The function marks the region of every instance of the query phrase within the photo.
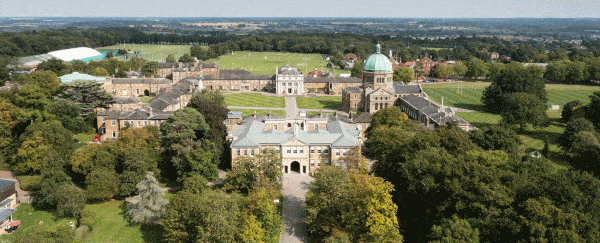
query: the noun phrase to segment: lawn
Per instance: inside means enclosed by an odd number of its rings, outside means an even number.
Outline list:
[[[265,96],[261,94],[253,93],[238,93],[234,94],[224,94],[226,106],[252,107],[258,107],[281,108],[285,108],[285,100],[283,97],[269,96]]]
[[[326,66],[329,61],[323,59],[323,54],[306,54],[298,53],[276,52],[259,52],[237,51],[239,52],[228,53],[217,58],[208,60],[206,62],[216,62],[220,64],[222,69],[243,69],[259,75],[270,75],[275,74],[277,68],[289,64],[301,69],[305,75],[316,68],[323,71],[334,71],[337,77],[340,74],[349,74],[349,71],[327,68]]]
[[[140,97],[140,100],[144,103],[146,103],[153,99],[155,97]]]
[[[104,47],[99,47],[95,49],[123,49],[133,51],[141,51],[143,56],[141,56],[147,60],[153,61],[165,62],[166,57],[170,54],[174,54],[176,60],[181,56],[186,53],[190,53],[191,45],[167,45],[145,44],[119,44],[121,45],[116,45]]]
[[[267,114],[272,113],[270,114],[275,115],[285,117],[286,114],[284,110],[263,110],[245,109],[230,109],[230,111],[242,111],[242,117],[253,115],[256,110],[256,114],[260,115],[261,114]]]
[[[475,110],[482,110],[483,106],[481,102],[482,92],[490,83],[486,82],[457,82],[455,83],[423,84],[422,86],[424,90],[431,99],[441,104],[443,96],[444,101],[444,105],[460,108]],[[580,100],[585,104],[589,102],[589,96],[595,91],[600,91],[600,87],[593,86],[575,85],[545,84],[549,100],[548,101],[548,106],[554,105],[558,105],[561,107],[566,103],[573,100]]]
[[[94,138],[96,134],[75,134],[77,135],[73,135],[73,138],[77,140],[81,143],[91,142],[93,138]]]
[[[109,201],[98,204],[90,204],[86,205],[85,209],[95,212],[97,221],[93,231],[85,240],[85,242],[158,242],[162,239],[160,228],[153,226],[146,226],[130,225],[124,217],[123,201]],[[58,218],[51,212],[40,210],[35,210],[30,203],[20,204],[17,211],[13,215],[13,220],[19,220],[23,223],[13,234],[2,236],[2,239],[8,239],[13,241],[25,235],[35,227],[55,227],[59,225],[66,225],[70,222],[77,223],[76,219],[72,218]],[[40,221],[44,222],[43,226],[39,226]]]
[[[318,96],[316,97],[300,97],[296,98],[297,104],[299,109],[325,109],[334,110],[340,108],[342,105],[342,96]]]

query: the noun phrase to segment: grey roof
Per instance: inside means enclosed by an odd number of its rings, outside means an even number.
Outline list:
[[[150,107],[143,107],[130,112],[124,112],[117,110],[112,109],[103,111],[98,114],[98,116],[106,116],[106,119],[131,120],[165,120],[169,118],[173,113],[172,111],[163,111],[154,109]]]
[[[362,84],[362,79],[355,77],[320,77],[318,78],[306,78],[305,83],[358,83]]]
[[[372,114],[368,112],[363,112],[363,113],[355,115],[353,115],[353,121],[356,123],[371,123],[372,117],[373,114]]]
[[[14,180],[4,179],[0,179],[0,191],[3,191],[10,186],[16,183],[18,181]]]
[[[265,125],[264,120],[252,119],[241,125],[235,127],[230,133],[238,138],[232,142],[232,147],[257,147],[261,144],[280,144],[285,143],[295,138],[307,144],[329,144],[334,147],[350,147],[359,146],[360,144],[357,138],[361,133],[356,127],[344,122],[337,120],[327,122],[326,126],[327,130],[319,130],[307,131],[301,130],[297,124],[294,124],[292,128],[286,131],[274,130],[265,130]]]
[[[115,96],[115,103],[120,104],[133,104],[140,103],[141,101],[140,99],[132,96]]]
[[[216,75],[212,74],[208,75],[202,75],[202,79],[207,80],[266,80],[273,79],[273,75],[256,75],[246,70],[235,69],[233,70],[220,70],[218,74]]]
[[[413,94],[422,93],[421,87],[418,85],[394,85],[393,87],[396,94]]]
[[[302,75],[302,71],[300,69],[290,65],[291,64],[286,64],[286,65],[281,67],[277,69],[278,74],[283,75]]]
[[[0,209],[0,220],[4,221],[5,220],[15,212],[18,210],[16,209],[2,208],[4,209]]]
[[[168,79],[164,78],[114,78],[110,81],[114,84],[172,84],[172,81]]]
[[[229,111],[227,115],[227,118],[230,119],[241,119],[241,117],[242,111]]]
[[[422,97],[417,96],[412,94],[410,95],[403,96],[399,98],[404,101],[426,115],[439,125],[445,125],[449,121],[456,121],[460,125],[470,125],[467,121],[457,116],[451,109],[447,107],[443,109],[434,103]]]
[[[360,87],[356,86],[353,86],[349,87],[343,90],[343,92],[350,93],[362,93],[363,91],[364,90]]]
[[[171,89],[166,91],[163,91],[158,95],[152,99],[148,102],[149,106],[156,110],[160,110],[161,111],[167,108],[169,105],[178,103],[181,96],[185,94],[190,94],[195,92],[193,86],[197,83],[191,78],[186,78],[173,85]]]

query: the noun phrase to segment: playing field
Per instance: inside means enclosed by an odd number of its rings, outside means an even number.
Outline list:
[[[130,53],[138,51],[141,51],[143,56],[142,57],[150,61],[165,62],[166,57],[170,54],[174,54],[176,60],[181,56],[186,53],[190,53],[190,49],[191,45],[168,45],[146,44],[121,44],[117,45],[95,48],[98,49],[124,49],[130,51]]]
[[[256,112],[257,115],[266,114],[270,114],[283,117],[286,115],[285,110],[266,110],[256,109],[258,110],[250,109],[228,109],[231,111],[242,111],[242,117],[252,115]]]
[[[342,96],[318,96],[316,97],[300,97],[296,98],[297,102],[298,108],[303,109],[325,109],[334,110],[340,108],[342,105]]]
[[[256,52],[240,51],[223,55],[218,58],[207,60],[207,62],[216,62],[220,64],[222,69],[243,69],[251,72],[255,74],[266,75],[270,75],[275,74],[277,68],[289,64],[301,69],[306,75],[316,68],[323,71],[332,71],[333,69],[325,67],[329,61],[323,59],[323,54],[308,54],[279,52]],[[342,73],[351,73],[348,71],[335,69],[336,76]]]
[[[490,83],[486,82],[458,82],[454,83],[424,84],[422,86],[424,90],[431,99],[441,104],[443,96],[444,105],[460,108],[474,110],[482,110],[483,106],[481,102],[482,92]],[[554,105],[558,105],[561,107],[566,103],[573,100],[579,100],[585,104],[589,102],[589,96],[595,91],[600,91],[600,87],[593,86],[571,85],[547,84],[546,88],[549,100],[548,101],[548,106]]]

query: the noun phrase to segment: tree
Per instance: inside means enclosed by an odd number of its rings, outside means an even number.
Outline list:
[[[481,99],[484,106],[484,110],[494,113],[500,113],[506,110],[510,111],[506,102],[510,94],[522,92],[532,94],[536,96],[543,105],[548,101],[544,82],[533,72],[528,71],[522,64],[513,62],[504,66],[491,85],[486,88]]]
[[[54,197],[56,200],[56,211],[59,215],[73,217],[77,218],[83,210],[86,202],[86,199],[84,191],[71,183],[64,183],[56,189],[55,187],[56,192]]]
[[[510,154],[515,154],[519,151],[519,147],[522,143],[520,138],[514,130],[510,129],[500,126],[494,125],[496,126],[485,127],[478,129],[469,131],[469,135],[471,140],[480,147],[486,150],[503,150]]]
[[[564,83],[568,83],[568,67],[571,62],[572,61],[566,60],[562,60],[560,61],[552,62],[547,65],[545,73],[545,77],[550,80],[556,82]]]
[[[229,171],[226,178],[227,183],[225,188],[229,190],[236,190],[246,194],[255,187],[262,187],[273,188],[279,190],[282,188],[282,166],[281,159],[276,151],[271,149],[265,149],[254,156],[243,156],[237,157],[233,163],[232,170]]]
[[[351,76],[353,77],[362,78],[362,72],[364,67],[364,63],[361,61],[356,61],[354,64],[354,65],[351,70]]]
[[[566,123],[572,118],[574,114],[574,110],[582,107],[582,103],[578,100],[574,100],[574,101],[569,102],[562,106],[561,117],[562,122]]]
[[[405,67],[398,67],[400,68],[396,68],[394,71],[393,77],[394,81],[401,81],[405,83],[405,84],[409,83],[413,80],[414,76],[414,72],[412,69]]]
[[[174,63],[175,61],[175,59],[174,54],[169,54],[166,58],[165,62],[168,63]]]
[[[432,231],[432,235],[433,243],[476,243],[480,242],[479,237],[479,231],[477,228],[473,228],[467,220],[461,219],[455,214],[451,219],[443,219],[440,225],[434,225]]]
[[[447,65],[439,64],[435,66],[434,67],[434,75],[439,78],[449,78],[452,76],[456,76],[452,67]]]
[[[118,193],[119,187],[119,179],[117,174],[114,170],[110,170],[105,168],[100,168],[94,170],[86,176],[85,185],[86,183],[86,195],[88,200],[93,201],[102,201],[110,199],[114,197]]]
[[[52,71],[55,75],[60,76],[67,74],[69,72],[69,68],[66,63],[63,62],[63,61],[56,58],[51,59],[43,62],[37,65],[37,70],[43,70]]]
[[[561,147],[567,151],[569,151],[575,146],[577,141],[576,136],[581,132],[588,132],[595,133],[595,129],[593,124],[585,118],[574,118],[569,121],[566,126],[565,130],[563,134],[559,139]]]
[[[210,180],[216,178],[218,161],[214,159],[217,153],[216,146],[208,139],[209,125],[204,121],[204,116],[194,109],[188,107],[178,110],[166,121],[161,124],[162,140],[163,147],[166,151],[163,154],[163,171],[170,174],[164,175],[168,178],[175,181],[183,182],[186,178],[197,174],[201,175]]]
[[[48,113],[55,115],[56,119],[60,121],[65,128],[74,133],[81,133],[95,131],[93,127],[88,124],[86,124],[84,118],[80,115],[83,113],[81,106],[76,103],[69,100],[59,98],[59,99],[51,103],[48,107]]]
[[[109,76],[109,73],[105,68],[101,67],[95,67],[97,68],[93,68],[89,73],[90,75],[97,76],[101,76],[99,77],[105,76],[103,77]]]
[[[119,55],[127,55],[128,52],[126,51],[128,50],[120,49],[117,51],[118,56]]]
[[[175,195],[169,204],[160,224],[162,225],[165,231],[163,237],[166,242],[236,242],[236,236],[239,231],[238,222],[240,215],[239,196],[236,194],[228,194],[221,191],[206,190],[199,194],[195,194],[188,191],[183,191]]]
[[[152,172],[148,172],[145,177],[145,179],[136,185],[139,196],[139,200],[135,203],[129,204],[127,213],[131,218],[132,221],[136,223],[157,223],[166,210],[167,200],[163,198],[164,194],[163,190],[159,187],[158,182],[154,177]]]
[[[182,55],[178,60],[178,62],[189,63],[189,62],[193,62],[195,61],[193,57],[188,53],[186,53]]]
[[[146,62],[142,67],[141,71],[141,75],[143,75],[147,77],[154,77],[157,73],[160,68],[158,62],[152,61],[148,62]]]
[[[243,242],[261,242],[272,242],[278,239],[281,232],[282,218],[280,213],[278,213],[278,205],[273,203],[273,200],[278,199],[281,191],[274,188],[258,187],[249,192],[247,197],[242,198],[240,216],[241,217],[239,226],[241,233],[239,237],[241,238]]]
[[[15,134],[13,133],[13,129],[17,126],[18,120],[19,108],[15,106],[8,100],[0,97],[0,158],[0,162],[7,162],[3,161],[8,157],[8,154],[5,154],[5,149],[10,145],[11,145],[15,138]]]
[[[62,86],[60,93],[57,94],[57,97],[68,100],[80,105],[82,110],[80,116],[84,117],[89,115],[96,108],[101,108],[108,109],[110,105],[115,103],[114,97],[106,92],[102,87],[102,83],[95,82],[91,81],[76,81],[69,83]]]
[[[531,124],[535,127],[547,126],[549,119],[546,112],[547,106],[539,98],[532,94],[526,93],[513,93],[506,96],[506,100],[505,102],[506,106],[501,114],[502,116],[502,122],[511,125],[518,125],[522,131],[525,129],[527,124]]]
[[[475,79],[486,76],[488,71],[487,68],[486,64],[481,60],[477,58],[471,58],[470,60],[466,62],[467,70],[466,74],[465,75],[466,78]]]
[[[468,68],[465,64],[465,63],[459,61],[455,63],[451,65],[451,66],[453,70],[453,74],[457,75],[458,76],[462,77],[466,76],[467,70],[468,72]]]
[[[131,57],[128,62],[130,67],[135,70],[140,71],[142,70],[142,68],[146,62],[146,60],[140,57]]]
[[[113,58],[114,56],[114,51],[110,50],[108,51],[107,52],[105,56],[106,59]]]
[[[587,111],[586,112],[586,118],[587,118],[598,128],[600,128],[600,91],[596,91],[591,95],[589,96],[590,100],[590,102],[586,107]]]
[[[307,214],[306,219],[310,241],[320,242],[333,235],[334,231],[341,231],[348,235],[353,242],[402,242],[402,237],[399,233],[396,215],[397,206],[392,201],[393,186],[381,178],[357,171],[347,171],[337,167],[326,166],[319,168],[315,174],[315,179],[307,196],[306,205]]]

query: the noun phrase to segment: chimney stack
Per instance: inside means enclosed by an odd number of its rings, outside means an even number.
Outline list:
[[[256,118],[257,117],[256,110],[254,110],[254,112],[253,117]]]

